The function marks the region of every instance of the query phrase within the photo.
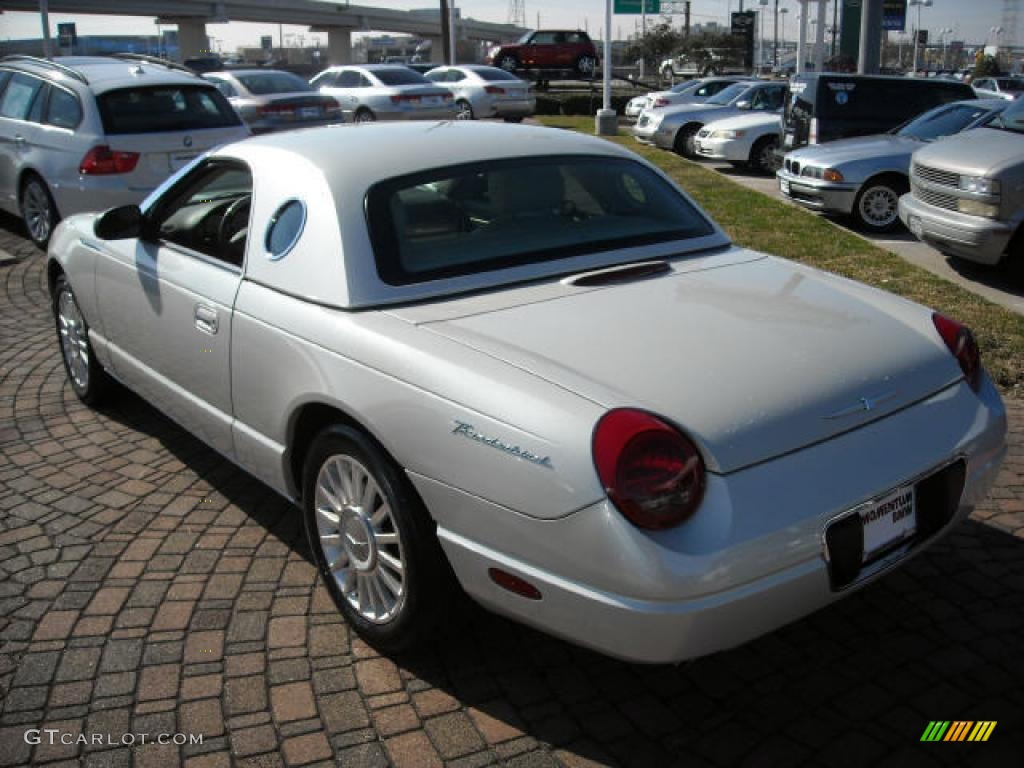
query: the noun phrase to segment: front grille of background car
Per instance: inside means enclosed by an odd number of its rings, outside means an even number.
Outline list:
[[[937,185],[951,187],[955,189],[959,187],[959,174],[927,166],[915,164],[913,170],[914,175],[925,181]]]
[[[939,192],[923,187],[915,181],[912,181],[911,187],[913,196],[924,203],[941,208],[954,211],[958,210],[957,198],[956,196]]]
[[[799,162],[786,159],[785,162],[785,167],[788,172],[794,175],[799,175],[801,166]]]

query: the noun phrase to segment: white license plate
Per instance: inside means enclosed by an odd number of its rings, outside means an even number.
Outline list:
[[[780,189],[783,194],[788,195],[790,194],[791,187],[790,186],[790,182],[786,180],[780,179]]]
[[[786,133],[784,139],[784,147],[789,148],[793,146],[794,140],[794,134],[790,133]]]
[[[523,98],[523,90],[510,90],[509,93],[510,97],[517,99]]]
[[[920,238],[922,234],[923,228],[920,218],[916,216],[910,216],[908,220],[908,228],[916,237]]]
[[[190,162],[196,157],[198,153],[183,153],[179,154],[172,154],[169,158],[169,163],[171,171],[176,171],[180,169]]]
[[[422,104],[425,106],[435,106],[441,103],[440,97],[426,97],[422,99]]]
[[[303,107],[298,110],[298,117],[305,119],[309,119],[316,118],[321,116],[321,112],[319,107]]]
[[[863,528],[863,560],[867,561],[876,554],[913,535],[916,531],[915,486],[908,486],[894,491],[869,508],[860,512]]]

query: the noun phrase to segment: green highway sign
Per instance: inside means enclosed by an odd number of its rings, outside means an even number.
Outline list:
[[[640,15],[645,10],[646,14],[660,14],[660,0],[645,0],[646,9],[641,8],[641,0],[614,0],[614,14],[627,15],[631,14]]]

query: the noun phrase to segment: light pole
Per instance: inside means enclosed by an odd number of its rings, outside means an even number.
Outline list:
[[[770,0],[759,0],[760,9],[758,12],[759,32],[758,43],[758,49],[757,74],[760,74],[764,66],[764,15],[765,9],[768,5]]]
[[[933,4],[933,0],[909,0],[908,5],[911,7],[917,6],[917,24],[914,34],[913,62],[912,71],[916,77],[918,65],[919,34],[921,29],[921,13],[923,7],[931,7]]]
[[[786,46],[785,25],[785,20],[786,16],[789,12],[789,8],[784,7],[778,10],[781,15],[781,37],[784,50]]]

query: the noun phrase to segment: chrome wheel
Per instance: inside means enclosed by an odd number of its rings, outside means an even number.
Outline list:
[[[768,141],[763,144],[759,152],[757,153],[756,162],[757,167],[762,173],[769,174],[773,172],[775,161],[775,151],[778,143],[772,141]]]
[[[36,243],[45,243],[50,237],[54,224],[55,213],[47,191],[37,179],[33,178],[26,182],[22,194],[21,206],[23,219],[31,237]]]
[[[858,209],[861,220],[867,225],[875,229],[884,229],[893,225],[898,217],[898,206],[899,196],[896,191],[887,186],[879,185],[870,188],[864,191],[860,198]]]
[[[89,349],[85,322],[69,287],[64,286],[59,294],[57,319],[61,342],[62,353],[70,376],[79,391],[87,391],[89,384]]]
[[[597,62],[595,58],[590,56],[581,56],[577,63],[577,71],[581,74],[588,77],[593,75],[596,69]]]
[[[316,479],[314,507],[318,538],[327,568],[347,603],[365,620],[377,624],[387,623],[400,612],[406,597],[406,580],[402,541],[389,503],[373,475],[356,458],[343,454],[336,454],[326,459],[321,466]]]
[[[368,110],[361,110],[355,114],[355,123],[365,123],[374,122],[376,119],[373,113]]]
[[[456,105],[457,109],[456,120],[473,120],[474,118],[472,107],[467,101],[459,101]]]
[[[514,56],[506,55],[500,58],[497,63],[497,66],[502,69],[509,72],[514,72],[517,65],[517,61]]]

